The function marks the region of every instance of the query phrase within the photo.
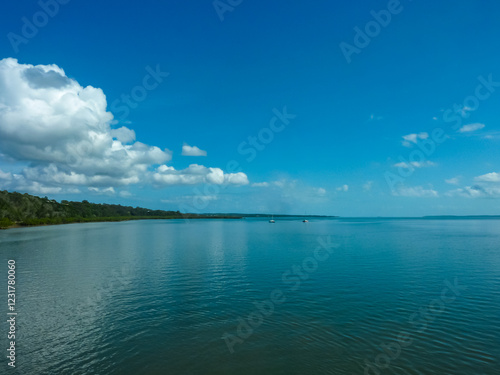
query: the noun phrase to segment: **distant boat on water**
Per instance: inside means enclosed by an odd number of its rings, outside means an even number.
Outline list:
[[[272,216],[272,217],[269,221],[269,223],[275,223],[274,216]]]
[[[305,223],[310,222],[306,219],[304,219],[303,222]]]

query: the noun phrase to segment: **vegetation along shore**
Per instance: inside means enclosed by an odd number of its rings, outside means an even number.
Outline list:
[[[97,204],[86,201],[78,202],[64,200],[60,202],[27,194],[23,194],[15,192],[0,191],[0,229],[5,229],[15,227],[49,225],[92,222],[112,222],[132,220],[161,219],[237,219],[242,217],[230,215],[205,214],[207,215],[182,213],[178,211],[151,210],[146,208],[106,204]]]

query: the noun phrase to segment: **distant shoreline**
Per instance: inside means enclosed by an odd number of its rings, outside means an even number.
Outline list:
[[[172,216],[156,217],[152,216],[142,217],[124,217],[102,218],[64,218],[65,222],[45,222],[34,224],[29,224],[21,222],[15,223],[6,227],[0,227],[0,231],[9,229],[37,227],[61,225],[72,224],[95,223],[106,222],[140,221],[145,220],[204,220],[202,219],[235,220],[247,218],[309,218],[352,219],[361,219],[410,220],[435,220],[458,219],[462,220],[473,219],[500,219],[500,215],[470,215],[466,216],[452,215],[427,216],[415,217],[347,217],[319,215],[292,215],[252,214],[187,214],[180,216]]]
[[[223,219],[234,220],[248,218],[268,218],[272,217],[277,218],[292,218],[296,217],[305,218],[340,218],[337,216],[315,215],[290,215],[280,214],[276,215],[270,214],[242,214],[232,213],[218,214],[210,213],[208,214],[182,214],[179,216],[155,216],[133,217],[114,217],[80,218],[43,218],[31,219],[25,222],[15,222],[11,225],[0,227],[0,230],[48,226],[72,224],[110,222],[134,221],[145,220],[182,220]]]
[[[241,219],[244,217],[232,216],[221,216],[213,215],[215,216],[201,215],[191,215],[178,216],[154,217],[134,217],[112,218],[81,218],[70,220],[73,218],[65,218],[66,222],[43,222],[35,224],[28,224],[21,222],[10,225],[6,227],[0,227],[0,230],[4,230],[20,228],[27,228],[36,227],[51,226],[73,224],[93,223],[116,222],[132,221],[153,220],[191,220],[214,219],[227,219],[232,220],[237,219]]]
[[[113,204],[101,204],[91,203],[85,200],[79,202],[63,200],[58,202],[47,197],[43,198],[25,193],[12,192],[0,191],[0,229],[4,229],[65,224],[96,222],[115,222],[135,220],[158,219],[166,220],[171,219],[241,219],[242,215],[208,214],[182,213],[178,211],[155,210],[139,207],[124,206]]]

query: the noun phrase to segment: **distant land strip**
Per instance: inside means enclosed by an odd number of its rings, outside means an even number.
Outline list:
[[[76,202],[63,200],[59,203],[46,197],[42,198],[28,194],[23,194],[16,192],[0,191],[0,229],[5,229],[17,227],[52,225],[95,222],[114,222],[134,220],[173,219],[241,219],[242,215],[206,214],[200,214],[182,213],[178,211],[151,210],[146,208],[106,204],[97,204],[86,201]]]

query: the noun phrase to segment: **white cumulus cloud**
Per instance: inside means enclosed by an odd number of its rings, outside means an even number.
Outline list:
[[[83,87],[76,80],[68,78],[63,69],[55,65],[38,65],[20,64],[15,58],[0,59],[0,156],[17,165],[24,165],[17,170],[0,173],[1,187],[35,193],[78,192],[78,187],[84,186],[96,193],[114,194],[114,189],[119,186],[154,183],[160,185],[201,183],[232,184],[238,185],[249,183],[245,173],[225,174],[218,168],[198,167],[198,171],[191,167],[186,171],[177,171],[165,165],[171,158],[171,151],[136,141],[136,133],[127,127],[113,128],[113,114],[107,110],[106,97],[101,89],[90,86]],[[190,153],[207,154],[196,147],[191,147]],[[159,169],[160,164],[165,170]]]
[[[482,175],[474,178],[475,181],[484,182],[500,182],[500,173],[493,172]]]
[[[152,175],[152,181],[156,186],[180,185],[190,185],[206,183],[220,185],[224,184],[235,185],[245,185],[249,184],[247,176],[243,172],[233,173],[224,173],[220,168],[208,168],[204,166],[196,164],[191,164],[188,168],[181,170],[175,170],[174,168],[163,165],[158,168]]]

